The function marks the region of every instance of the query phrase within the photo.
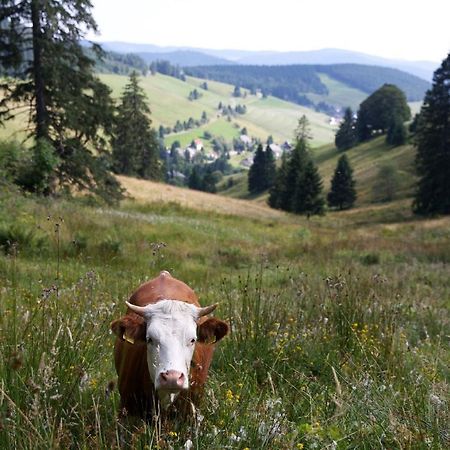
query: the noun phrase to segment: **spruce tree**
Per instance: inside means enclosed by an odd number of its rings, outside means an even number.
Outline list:
[[[434,74],[432,88],[427,91],[417,124],[416,139],[417,154],[416,159],[417,172],[420,177],[414,203],[414,211],[420,214],[450,214],[450,52]]]
[[[335,143],[337,150],[344,151],[351,148],[356,145],[357,141],[356,128],[355,122],[351,108],[347,108],[342,122],[339,127],[338,131],[336,132],[335,139]]]
[[[51,194],[57,186],[92,190],[110,201],[121,196],[120,184],[109,174],[107,138],[110,134],[113,115],[113,105],[110,95],[110,89],[93,75],[94,62],[79,45],[87,31],[96,31],[97,27],[91,13],[92,3],[88,0],[51,1],[47,0],[6,0],[1,3],[0,64],[7,73],[11,73],[15,76],[2,82],[3,97],[0,103],[0,120],[14,117],[21,107],[29,109],[32,123],[28,136],[38,145],[53,149],[55,165],[53,173],[53,180],[49,180],[46,191]],[[99,54],[98,46],[93,50]]]
[[[274,184],[271,190],[268,202],[271,207],[281,209],[299,214],[306,214],[308,217],[313,214],[322,214],[324,210],[324,200],[321,194],[322,190],[322,182],[317,169],[312,160],[308,150],[308,139],[311,139],[308,120],[303,115],[295,132],[297,142],[290,156],[283,154],[281,167],[276,173]]]
[[[327,196],[327,202],[330,207],[337,207],[341,210],[351,208],[356,200],[355,182],[353,178],[353,171],[346,155],[344,154],[339,158],[331,183],[331,189]]]
[[[266,173],[265,168],[266,160],[262,145],[260,144],[257,148],[254,158],[253,163],[249,170],[248,177],[248,189],[250,193],[255,194],[262,192],[266,189],[265,184],[265,179]]]
[[[288,154],[284,151],[281,158],[281,165],[276,171],[274,179],[274,183],[270,190],[269,194],[268,203],[270,207],[277,209],[283,209],[282,206],[284,201],[283,199],[287,198],[287,187],[286,183],[288,171],[289,169],[288,165],[289,161]]]
[[[121,102],[119,106],[114,128],[114,138],[112,142],[112,152],[115,171],[121,174],[138,176],[148,179],[158,179],[160,176],[160,167],[158,159],[158,153],[159,147],[156,134],[151,127],[150,110],[147,102],[147,98],[143,90],[140,86],[137,73],[133,71],[121,97]]]
[[[274,185],[276,173],[276,163],[275,156],[270,146],[271,145],[267,145],[265,153],[265,162],[264,175],[265,185],[264,190],[269,189]]]
[[[308,216],[316,214],[322,214],[324,211],[324,201],[322,195],[322,182],[316,166],[314,164],[309,153],[306,140],[303,138],[298,141],[291,158],[289,172],[288,182],[290,187],[289,211],[298,214],[305,214]]]

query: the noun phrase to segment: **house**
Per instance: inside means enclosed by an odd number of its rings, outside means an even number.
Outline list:
[[[251,146],[252,142],[252,140],[249,136],[245,135],[240,135],[239,140],[247,146]]]
[[[194,147],[197,151],[201,151],[204,147],[203,143],[200,139],[196,139],[193,141]],[[191,145],[192,147],[192,144]]]
[[[273,143],[269,145],[269,146],[272,151],[276,159],[280,158],[283,152],[283,149],[277,144]]]

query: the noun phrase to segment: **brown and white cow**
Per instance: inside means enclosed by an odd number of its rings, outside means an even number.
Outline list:
[[[111,323],[111,329],[117,337],[114,350],[115,365],[118,375],[118,385],[121,398],[121,410],[131,415],[147,416],[157,407],[158,400],[163,409],[167,409],[176,399],[180,401],[186,398],[195,399],[201,391],[206,381],[214,350],[214,343],[223,338],[228,332],[228,325],[219,319],[206,317],[217,305],[200,307],[197,296],[191,288],[184,283],[172,277],[168,271],[162,271],[158,277],[140,286],[126,303],[128,307],[126,315]]]

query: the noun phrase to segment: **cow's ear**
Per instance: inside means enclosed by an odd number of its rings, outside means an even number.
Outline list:
[[[212,343],[216,342],[220,340],[228,334],[229,328],[227,323],[221,320],[214,318],[209,318],[198,326],[197,335],[197,341],[203,343]]]
[[[119,319],[116,320],[111,323],[111,329],[115,335],[116,335],[121,339],[123,339],[130,343],[141,343],[145,342],[146,332],[146,324],[143,318],[136,314],[128,314]]]

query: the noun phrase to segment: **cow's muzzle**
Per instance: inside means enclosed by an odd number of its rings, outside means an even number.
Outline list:
[[[185,387],[185,375],[181,372],[174,370],[168,370],[159,374],[158,382],[158,389],[162,390],[177,391],[183,390]]]

